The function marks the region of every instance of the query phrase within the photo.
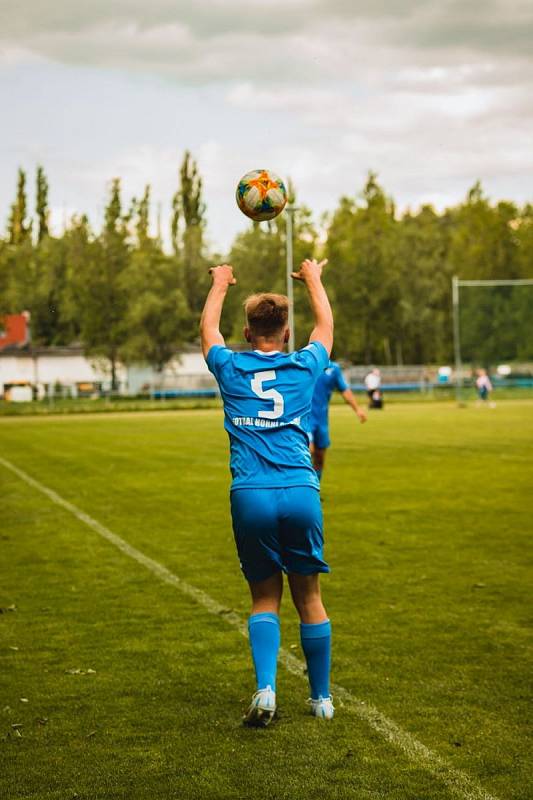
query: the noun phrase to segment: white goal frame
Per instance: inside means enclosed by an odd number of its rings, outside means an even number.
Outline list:
[[[460,287],[482,287],[505,286],[533,286],[533,279],[486,280],[461,280],[456,276],[452,276],[452,283],[453,334],[454,346],[455,376],[455,391],[457,404],[460,404],[461,398],[462,382],[462,363],[460,339]]]

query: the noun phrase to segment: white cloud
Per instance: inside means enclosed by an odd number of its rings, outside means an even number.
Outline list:
[[[193,3],[176,0],[96,0],[82,5],[66,0],[33,1],[31,14],[19,0],[3,0],[0,10],[0,89],[3,105],[12,109],[6,145],[0,158],[0,203],[7,208],[17,163],[44,161],[69,207],[88,205],[94,217],[101,209],[104,187],[113,175],[123,175],[125,194],[139,194],[148,181],[166,209],[177,181],[177,169],[185,147],[195,154],[203,176],[213,239],[226,245],[244,220],[234,211],[233,187],[240,174],[258,166],[269,166],[296,182],[301,200],[319,211],[332,207],[340,195],[354,192],[373,167],[401,205],[421,200],[442,203],[456,201],[477,177],[495,190],[522,199],[531,195],[525,176],[533,167],[532,147],[533,111],[529,96],[533,73],[530,45],[533,25],[533,6],[524,0],[441,0],[292,0],[197,0]]]
[[[0,42],[12,47],[17,46],[59,61],[147,70],[182,81],[242,80],[244,73],[263,82],[317,81],[329,76],[357,79],[360,70],[382,73],[404,67],[439,64],[447,66],[446,62],[473,64],[504,56],[510,59],[529,56],[533,25],[533,7],[525,0],[478,0],[467,3],[445,0],[438,4],[427,0],[395,2],[391,0],[272,0],[268,3],[258,0],[244,4],[238,0],[197,0],[193,3],[176,0],[154,0],[148,5],[142,1],[96,0],[81,6],[68,0],[51,0],[46,3],[33,2],[32,13],[17,0],[3,0],[0,16]]]

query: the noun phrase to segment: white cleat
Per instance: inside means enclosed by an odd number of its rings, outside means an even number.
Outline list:
[[[267,687],[256,692],[253,696],[251,704],[242,721],[247,725],[258,727],[264,727],[268,725],[274,717],[276,710],[276,694],[269,685]]]
[[[330,695],[329,697],[325,698],[320,697],[317,699],[310,698],[308,701],[311,707],[311,714],[316,717],[322,719],[331,720],[334,716],[334,708],[332,698]]]

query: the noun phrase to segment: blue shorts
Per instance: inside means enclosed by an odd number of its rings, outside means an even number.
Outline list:
[[[312,421],[311,424],[311,430],[309,434],[309,441],[318,449],[325,449],[329,447],[331,443],[329,435],[329,428],[328,423],[322,424],[316,423]]]
[[[300,487],[239,489],[231,491],[231,507],[234,535],[242,570],[246,579],[251,582],[262,581],[279,571],[308,575],[320,572],[329,572],[329,567],[323,559],[323,535],[322,512],[319,491],[309,485]]]

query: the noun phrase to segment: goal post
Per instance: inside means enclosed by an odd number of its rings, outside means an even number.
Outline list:
[[[461,339],[462,328],[460,314],[461,309],[460,304],[461,294],[460,289],[465,288],[478,287],[488,289],[496,287],[533,287],[533,279],[484,280],[461,280],[456,276],[452,276],[452,305],[453,327],[454,356],[455,368],[455,391],[457,403],[460,405],[463,386],[463,367],[464,363]],[[502,359],[507,359],[507,354],[502,353]]]

